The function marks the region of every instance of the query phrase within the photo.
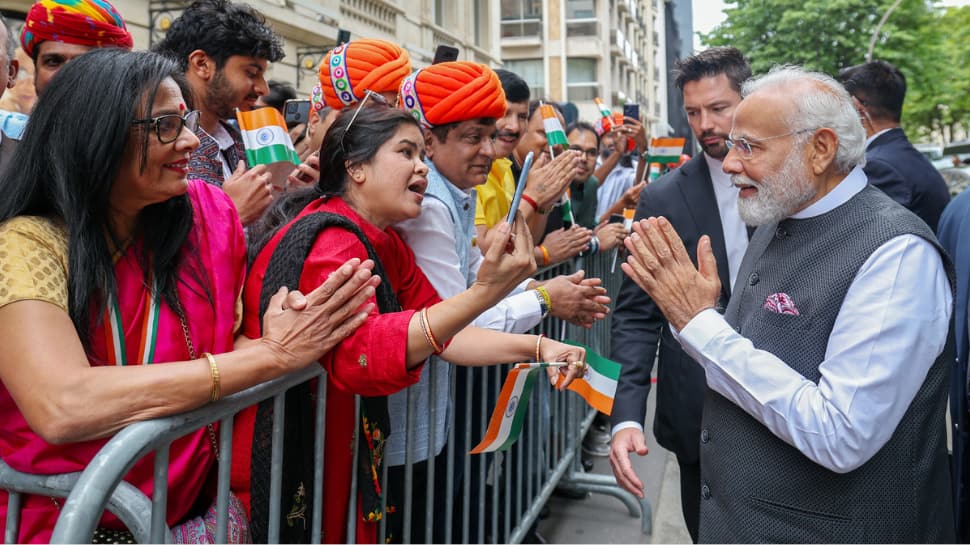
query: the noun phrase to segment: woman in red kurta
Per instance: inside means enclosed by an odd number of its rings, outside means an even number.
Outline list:
[[[200,143],[194,133],[199,113],[188,111],[184,97],[190,92],[177,63],[152,53],[100,48],[73,61],[50,83],[32,115],[31,126],[2,178],[4,196],[0,208],[0,458],[17,470],[41,475],[81,471],[113,434],[132,422],[189,411],[226,395],[304,367],[321,356],[338,337],[330,330],[343,323],[363,298],[349,298],[371,275],[363,270],[324,306],[310,293],[303,311],[298,298],[278,296],[261,339],[234,349],[240,295],[245,273],[245,250],[242,228],[232,203],[220,189],[186,178],[186,157]],[[167,523],[182,525],[174,534],[195,542],[208,538],[200,525],[181,524],[211,503],[205,486],[215,459],[210,433],[203,427],[171,443]],[[29,494],[24,501],[16,542],[49,542],[62,500]],[[123,478],[149,495],[153,494],[153,456],[146,456]],[[7,520],[8,495],[0,492],[0,534]],[[124,528],[118,519],[107,514],[98,524],[116,531]],[[245,521],[239,517],[229,534],[245,541]],[[334,278],[332,288],[353,274],[349,266]],[[78,96],[85,98],[85,108],[77,108]]]
[[[447,360],[467,366],[529,360],[539,356],[545,361],[582,361],[585,355],[581,349],[530,335],[514,335],[466,326],[479,314],[495,304],[536,269],[530,252],[531,244],[524,222],[516,222],[516,238],[511,244],[511,226],[504,225],[505,240],[493,246],[482,265],[477,282],[467,291],[443,302],[416,265],[413,254],[390,225],[420,214],[428,167],[424,163],[424,138],[416,121],[404,112],[375,106],[342,112],[326,136],[321,151],[322,172],[318,187],[278,205],[299,212],[275,233],[270,225],[248,278],[244,295],[244,333],[257,336],[259,301],[267,265],[292,226],[320,211],[345,217],[358,226],[375,251],[402,311],[381,314],[374,309],[365,323],[320,360],[328,372],[324,482],[324,542],[345,542],[349,488],[352,475],[351,456],[352,435],[358,424],[354,418],[354,395],[385,396],[417,382],[424,359],[441,350]],[[341,227],[329,227],[319,232],[313,240],[305,260],[299,282],[300,289],[318,286],[343,261],[350,257],[367,258],[367,251],[356,235]],[[238,418],[234,455],[234,488],[248,506],[250,443],[254,410]],[[357,514],[357,542],[374,543],[381,514],[365,509]],[[566,374],[569,381],[582,371],[573,365]]]

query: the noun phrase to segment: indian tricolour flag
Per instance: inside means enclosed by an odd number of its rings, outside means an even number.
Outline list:
[[[273,173],[273,183],[278,186],[285,185],[286,177],[300,161],[286,127],[285,119],[279,111],[269,106],[249,111],[235,111],[246,153],[247,164],[251,167],[258,165],[268,165]]]
[[[480,444],[469,452],[475,454],[505,450],[511,447],[520,435],[528,407],[530,397],[538,377],[545,376],[544,363],[524,363],[516,365],[509,373],[504,383],[484,437]]]
[[[615,393],[621,369],[620,364],[599,355],[585,346],[586,350],[586,357],[587,369],[584,377],[575,379],[567,388],[577,393],[586,400],[588,404],[601,412],[611,415]],[[584,346],[566,339],[565,343],[577,346]]]
[[[679,162],[685,143],[685,138],[652,138],[649,147],[648,161],[662,164],[675,163]]]
[[[564,130],[552,106],[544,103],[540,108],[544,127],[549,146],[553,146],[557,145],[568,146],[568,141]]]

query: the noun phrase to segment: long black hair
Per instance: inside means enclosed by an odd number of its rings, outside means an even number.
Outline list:
[[[249,228],[249,257],[251,262],[280,228],[291,220],[313,200],[320,197],[341,195],[346,191],[348,167],[366,163],[374,157],[382,145],[391,139],[401,125],[410,124],[420,128],[418,122],[409,114],[402,110],[374,105],[362,107],[354,119],[356,108],[343,109],[325,136],[319,153],[321,174],[317,186],[286,194],[271,206],[258,222]]]
[[[100,305],[99,318],[103,318],[106,300],[117,295],[111,247],[120,248],[124,245],[110,223],[110,192],[126,160],[126,149],[139,150],[136,159],[144,170],[148,140],[155,134],[144,125],[132,126],[133,119],[146,117],[152,108],[156,91],[164,79],[173,79],[190,105],[191,93],[176,62],[150,52],[131,52],[107,47],[84,54],[63,67],[41,94],[21,141],[0,180],[4,198],[0,200],[0,222],[21,215],[44,216],[64,223],[68,237],[68,312],[86,349],[90,349],[92,304]],[[193,222],[193,210],[187,194],[144,207],[137,218],[135,233],[144,242],[138,258],[147,282],[152,275],[158,289],[154,296],[163,298],[173,308],[179,308],[175,289],[183,244],[188,241]],[[203,293],[209,294],[198,265],[189,271]],[[189,246],[185,253],[195,256]]]

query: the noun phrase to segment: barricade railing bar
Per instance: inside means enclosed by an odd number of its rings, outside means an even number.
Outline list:
[[[403,490],[403,498],[386,498],[398,511],[399,536],[386,517],[379,522],[378,542],[391,542],[520,543],[534,529],[543,507],[556,487],[617,497],[634,517],[640,516],[643,532],[650,533],[650,505],[618,487],[612,475],[584,473],[578,451],[596,413],[576,393],[554,391],[547,380],[539,380],[529,404],[521,439],[507,451],[477,455],[466,454],[483,436],[509,365],[465,368],[445,367],[451,401],[447,406],[447,433],[442,450],[436,453],[438,408],[429,402],[427,414],[417,414],[418,395],[407,392],[404,480],[393,488]],[[324,446],[325,439],[326,373],[320,365],[313,366],[256,386],[190,412],[129,425],[109,440],[81,474],[29,475],[15,471],[0,461],[0,488],[10,493],[4,543],[16,542],[23,493],[66,498],[51,539],[52,543],[89,542],[105,509],[119,517],[139,543],[171,543],[172,534],[166,523],[168,448],[172,442],[211,423],[219,422],[216,542],[226,543],[227,535],[234,416],[243,409],[273,398],[272,438],[268,541],[277,544],[280,538],[284,403],[287,390],[316,379],[314,471],[310,538],[312,543],[331,542],[336,539],[322,535]],[[622,274],[613,250],[547,268],[536,274],[536,280],[545,280],[583,268],[587,278],[600,277],[611,299],[616,296]],[[588,330],[548,315],[534,331],[555,339],[570,339],[608,357],[610,345],[610,319],[601,320]],[[139,489],[121,480],[138,460],[155,452],[153,498],[147,498]],[[352,471],[346,540],[355,542],[357,507],[356,471]],[[430,387],[425,395],[435,398],[440,369],[429,361]],[[417,445],[415,430],[427,430],[428,445]],[[388,490],[389,478],[386,464],[381,489]],[[357,465],[356,439],[353,466]],[[415,453],[427,453],[421,461]],[[359,416],[360,399],[355,404]]]

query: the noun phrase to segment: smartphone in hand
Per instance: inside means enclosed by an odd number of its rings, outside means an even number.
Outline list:
[[[291,99],[284,102],[284,118],[288,126],[290,126],[302,123],[307,123],[311,106],[309,100],[305,99]]]
[[[458,60],[459,50],[454,47],[442,44],[437,47],[433,59],[432,64],[438,64],[444,62],[452,62]]]
[[[639,105],[636,103],[626,103],[623,107],[623,116],[635,119],[640,120]]]
[[[512,225],[519,207],[526,184],[527,178],[534,159],[534,152],[530,151],[527,155],[523,162],[523,166],[521,172],[511,204],[507,218],[507,222]]]

